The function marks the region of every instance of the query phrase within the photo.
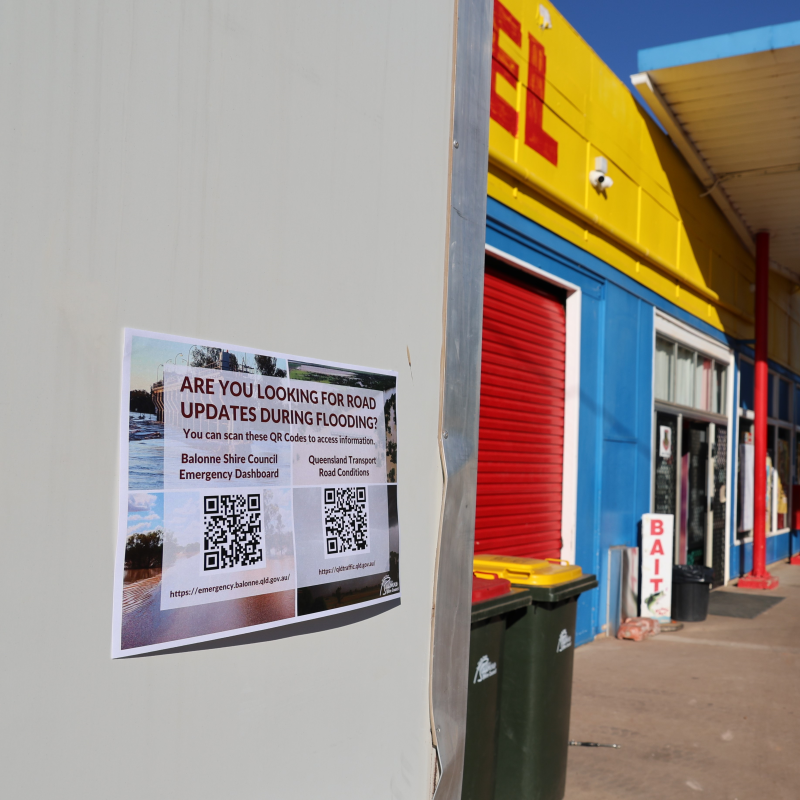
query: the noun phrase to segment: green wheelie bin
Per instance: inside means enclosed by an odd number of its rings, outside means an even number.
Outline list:
[[[524,613],[511,620],[505,632],[503,651],[503,667],[494,800],[562,800],[565,790],[570,718],[577,602],[579,595],[598,586],[595,576],[583,574],[581,568],[561,562],[505,556],[480,555],[474,557],[474,571],[477,576],[505,578],[517,589],[524,588],[532,602]]]
[[[512,589],[508,580],[494,579],[473,579],[469,669],[468,701],[462,800],[493,800],[496,773],[497,729],[500,706],[500,690],[503,671],[503,644],[506,628],[532,604],[529,593],[522,589]]]

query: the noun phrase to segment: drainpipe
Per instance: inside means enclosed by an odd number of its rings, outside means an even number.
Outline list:
[[[768,302],[769,280],[769,232],[758,232],[756,238],[755,344],[755,386],[754,409],[755,414],[754,437],[754,517],[753,540],[753,570],[738,581],[739,588],[758,589],[776,589],[779,581],[766,570],[766,486],[768,375]]]

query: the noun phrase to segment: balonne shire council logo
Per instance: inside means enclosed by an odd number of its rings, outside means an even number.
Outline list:
[[[390,575],[385,575],[381,581],[380,592],[379,596],[384,596],[396,593],[399,589],[399,583],[391,579]]]

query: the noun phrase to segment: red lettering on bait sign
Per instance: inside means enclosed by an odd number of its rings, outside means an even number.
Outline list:
[[[653,544],[651,551],[650,550],[650,555],[658,555],[656,554],[664,555],[663,547],[660,539],[656,539]]]

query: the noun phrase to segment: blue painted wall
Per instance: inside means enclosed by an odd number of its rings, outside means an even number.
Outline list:
[[[606,584],[608,563],[607,548],[617,545],[637,546],[638,522],[650,509],[650,490],[652,421],[653,306],[612,283],[608,283],[606,293],[606,320],[602,430],[602,491],[600,501],[600,573],[602,585]],[[599,619],[601,623],[606,619],[607,592],[601,592],[599,606]]]
[[[654,308],[660,309],[739,352],[749,352],[746,347],[635,282],[612,267],[489,197],[487,204],[487,244],[580,287],[582,294],[581,329],[581,392],[579,434],[576,563],[599,577],[600,587],[580,597],[575,643],[584,644],[602,631],[606,616],[608,548],[615,545],[636,546],[639,521],[650,509],[653,396],[652,389]],[[800,549],[800,536],[796,532],[767,539],[767,563],[779,560]],[[739,562],[749,571],[752,561],[752,545],[736,546],[735,514],[731,514],[731,576],[737,575]],[[750,375],[742,374],[743,402],[753,402]],[[775,370],[788,375],[784,367]]]
[[[621,273],[490,198],[487,213],[487,243],[581,288],[581,396],[579,432],[576,562],[600,578],[601,587],[580,597],[576,638],[578,644],[589,641],[602,630],[606,614],[607,548],[614,545],[636,545],[638,518],[650,508],[650,456],[652,389],[653,304],[609,278],[627,279]]]

